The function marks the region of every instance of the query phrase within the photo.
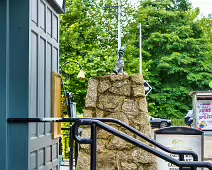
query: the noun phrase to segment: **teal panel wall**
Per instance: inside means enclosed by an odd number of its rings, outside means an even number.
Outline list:
[[[52,71],[58,71],[59,45],[59,16],[52,7],[46,0],[0,0],[0,74],[1,81],[0,82],[0,143],[1,147],[0,164],[0,170],[16,170],[59,169],[58,150],[58,139],[52,140],[50,123],[40,124],[24,124],[7,123],[7,118],[42,117],[51,117],[51,77]]]
[[[7,106],[6,97],[7,90],[6,85],[7,85],[6,78],[6,66],[7,60],[6,56],[7,54],[6,50],[7,28],[7,0],[1,0],[0,3],[0,27],[0,60],[1,58],[0,65],[0,79],[1,77],[0,84],[0,109],[1,107],[0,116],[0,146],[4,146],[2,147],[1,148],[0,161],[1,169],[5,169],[6,170],[6,151],[7,153],[6,146],[7,144],[6,139],[7,139],[6,135],[7,129],[6,130],[7,124],[6,120],[7,116],[6,114],[7,110]]]
[[[8,44],[9,52],[9,58],[8,89],[9,94],[8,99],[8,108],[7,117],[28,117],[28,100],[29,64],[29,4],[29,0],[8,0],[9,2],[8,14],[9,24],[9,46]],[[7,147],[8,151],[8,170],[28,170],[28,124],[8,124],[8,143]]]

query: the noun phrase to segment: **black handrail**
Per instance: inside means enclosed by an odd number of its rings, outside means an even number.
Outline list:
[[[192,156],[194,161],[198,161],[198,156],[194,151],[178,150],[173,150],[159,143],[152,139],[141,133],[136,129],[121,121],[116,119],[108,118],[54,118],[56,119],[48,118],[8,118],[8,122],[24,123],[31,122],[50,122],[48,121],[57,122],[68,122],[73,123],[79,120],[98,120],[102,122],[113,123],[120,125],[128,130],[133,133],[137,135],[143,139],[157,147],[166,152],[179,155],[180,161],[184,161],[184,155],[190,155]],[[62,128],[62,129],[66,130],[64,129],[66,128]],[[69,128],[66,129],[67,130],[69,130]]]
[[[91,150],[91,168],[92,170],[96,170],[96,161],[97,160],[93,161],[96,156],[97,155],[92,152],[96,152],[96,135],[91,137],[90,139],[85,138],[83,139],[78,136],[78,128],[83,125],[89,125],[92,127],[91,130],[94,131],[90,134],[94,134],[96,130],[96,126],[130,143],[155,155],[156,156],[160,157],[160,158],[169,162],[181,168],[188,168],[195,169],[198,167],[202,167],[207,168],[210,170],[212,170],[212,164],[207,162],[199,162],[193,161],[195,162],[190,162],[180,161],[170,156],[143,143],[136,139],[135,139],[128,135],[123,133],[112,127],[98,120],[88,119],[80,119],[73,125],[74,127],[74,137],[77,142],[81,144],[91,144],[91,147],[93,144],[93,148]]]
[[[125,128],[131,132],[137,135],[145,140],[150,143],[164,151],[172,154],[176,154],[183,157],[181,159],[184,159],[184,156],[182,155],[189,155],[193,156],[194,161],[198,161],[198,156],[194,151],[178,150],[174,150],[170,149],[167,147],[159,143],[145,135],[141,133],[136,129],[123,122],[119,120],[110,118],[106,119],[105,118],[101,119],[102,118],[96,120],[100,120],[102,122],[110,122],[118,124]],[[182,161],[184,160],[180,160]]]
[[[69,125],[71,126],[68,128],[61,128],[61,130],[68,130],[69,132],[69,145],[70,149],[69,160],[70,170],[73,170],[73,165],[74,167],[73,162],[73,157],[75,161],[75,168],[77,167],[78,159],[78,151],[79,147],[77,142],[75,140],[74,142],[73,135],[74,137],[73,125]]]

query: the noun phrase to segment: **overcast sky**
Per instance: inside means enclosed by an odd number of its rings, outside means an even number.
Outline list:
[[[212,14],[212,0],[190,0],[190,1],[195,9],[195,7],[198,7],[200,8],[200,13],[206,15],[210,14],[211,12]]]
[[[201,14],[206,15],[206,16],[211,13],[212,13],[212,0],[189,0],[192,4],[192,5],[194,8],[199,7],[200,9]],[[135,3],[139,1],[140,0],[130,0],[130,1]]]

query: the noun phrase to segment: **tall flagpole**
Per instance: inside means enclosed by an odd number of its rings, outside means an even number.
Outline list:
[[[121,0],[118,0],[118,52],[120,50],[121,46],[121,40],[122,36],[121,29]]]
[[[142,76],[142,26],[140,23],[140,73]]]

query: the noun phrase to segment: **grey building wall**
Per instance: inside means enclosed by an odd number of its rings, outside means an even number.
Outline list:
[[[35,0],[31,0],[30,29],[30,52],[31,50],[29,61],[29,117],[51,117],[51,86],[52,72],[58,72],[58,62],[59,40],[58,27],[59,29],[59,17],[50,6],[46,1]],[[29,170],[42,169],[59,169],[58,164],[58,139],[52,141],[51,127],[51,123],[33,123],[29,125],[29,155],[30,159]]]
[[[37,170],[39,169],[54,170],[58,169],[58,139],[52,140],[51,131],[51,125],[47,123],[43,124],[29,123],[31,124],[21,124],[7,123],[7,118],[18,117],[22,118],[31,117],[51,117],[51,77],[52,71],[57,71],[58,67],[59,45],[59,16],[51,6],[44,0],[0,0],[0,54],[1,58],[0,67],[0,75],[1,79],[0,84],[0,143],[1,147],[0,164],[0,170]]]

